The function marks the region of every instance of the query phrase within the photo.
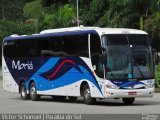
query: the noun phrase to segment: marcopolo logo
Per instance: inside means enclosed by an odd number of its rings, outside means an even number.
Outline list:
[[[32,61],[28,61],[27,63],[21,63],[19,59],[16,63],[13,59],[12,61],[12,69],[23,70],[21,69],[26,70],[33,70],[33,66]]]

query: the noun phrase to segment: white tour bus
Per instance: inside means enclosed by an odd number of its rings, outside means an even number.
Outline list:
[[[32,100],[38,100],[40,96],[47,95],[51,96],[55,99],[61,100],[67,97],[71,100],[75,100],[79,97],[82,96],[86,104],[93,104],[96,100],[96,98],[121,98],[125,104],[132,104],[136,97],[152,97],[154,90],[154,74],[151,45],[147,32],[132,29],[112,28],[84,27],[74,27],[72,28],[68,28],[44,30],[39,34],[29,35],[31,36],[23,35],[12,35],[4,38],[2,48],[3,53],[2,57],[3,79],[3,88],[8,91],[20,93],[21,98],[25,100],[29,98]]]

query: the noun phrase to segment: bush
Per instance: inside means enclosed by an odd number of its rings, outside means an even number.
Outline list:
[[[160,62],[156,67],[155,74],[155,78],[157,86],[160,87]]]

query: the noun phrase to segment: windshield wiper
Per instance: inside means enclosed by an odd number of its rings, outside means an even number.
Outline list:
[[[143,79],[145,78],[145,77],[138,64],[136,62],[136,67],[137,67]]]

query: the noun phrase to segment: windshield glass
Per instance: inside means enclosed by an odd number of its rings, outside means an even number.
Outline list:
[[[106,75],[107,78],[126,79],[135,78],[137,79],[152,78],[153,67],[151,53],[151,47],[149,43],[149,40],[147,35],[117,35],[113,34],[115,35],[107,35],[103,36],[103,43],[105,47],[106,51]]]
[[[106,63],[107,61],[106,65],[106,69],[107,73],[106,74],[107,78],[126,78],[131,77],[131,61],[130,56],[129,52],[130,54],[130,49],[128,44],[127,37],[124,35],[107,35],[106,37],[105,35],[105,39],[104,42],[106,43],[104,43],[106,47],[105,46],[106,50],[107,58]]]
[[[133,70],[133,74],[134,78],[143,78],[141,79],[148,78],[152,78],[153,76],[153,67],[151,53],[151,47],[148,36],[146,35],[128,35],[129,41],[130,41],[132,58]]]

